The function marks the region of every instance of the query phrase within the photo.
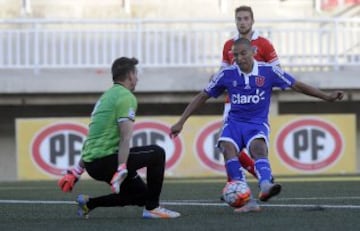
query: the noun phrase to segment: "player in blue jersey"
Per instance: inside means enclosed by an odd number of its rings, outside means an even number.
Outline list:
[[[170,136],[175,137],[180,133],[186,121],[193,113],[197,109],[211,97],[218,97],[227,91],[230,98],[231,108],[227,119],[224,123],[217,145],[224,155],[226,171],[232,181],[246,181],[243,171],[239,171],[241,166],[237,156],[240,151],[244,148],[248,149],[251,156],[255,161],[255,167],[258,179],[260,189],[259,198],[262,201],[267,201],[281,192],[281,185],[276,183],[271,182],[272,173],[270,164],[268,158],[269,134],[270,127],[268,121],[269,110],[271,99],[271,95],[273,88],[280,88],[282,89],[291,88],[295,91],[327,101],[331,102],[342,99],[344,94],[342,91],[335,91],[327,93],[297,80],[291,75],[283,71],[278,67],[263,63],[259,63],[254,60],[252,47],[250,41],[244,38],[240,38],[234,42],[233,49],[233,53],[235,60],[235,64],[221,70],[216,74],[206,88],[198,94],[186,108],[177,123],[172,126]]]

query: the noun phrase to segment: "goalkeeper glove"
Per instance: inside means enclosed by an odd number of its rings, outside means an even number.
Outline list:
[[[111,182],[111,188],[112,192],[117,193],[117,195],[120,191],[120,186],[123,181],[124,181],[128,174],[128,171],[125,163],[121,164],[120,164],[117,170],[113,176]]]
[[[58,185],[63,192],[71,192],[75,184],[79,179],[81,175],[84,171],[84,167],[83,169],[82,167],[78,165],[73,168],[66,170],[65,175],[58,181]]]

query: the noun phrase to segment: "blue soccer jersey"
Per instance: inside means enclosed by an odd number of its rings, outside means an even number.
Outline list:
[[[214,76],[212,80],[204,90],[209,96],[216,98],[226,90],[228,93],[230,99],[231,107],[228,118],[230,120],[260,124],[268,123],[268,117],[272,91],[273,88],[278,88],[285,89],[290,87],[294,84],[295,80],[291,75],[281,70],[279,67],[264,63],[254,61],[254,64],[252,72],[248,74],[243,73],[237,65],[233,65],[223,69],[218,74]]]

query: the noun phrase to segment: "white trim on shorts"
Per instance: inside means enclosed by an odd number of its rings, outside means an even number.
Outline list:
[[[234,140],[228,137],[220,137],[218,140],[217,145],[216,143],[216,147],[220,148],[220,145],[219,145],[221,141],[224,141],[232,143],[235,147],[238,154],[240,151],[239,147]]]

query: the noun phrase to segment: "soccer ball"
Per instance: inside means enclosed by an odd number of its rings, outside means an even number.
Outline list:
[[[232,207],[236,208],[241,207],[246,204],[249,200],[251,196],[251,191],[247,184],[248,183],[246,183],[242,181],[230,181],[232,182],[227,182],[222,192],[223,194],[224,201]]]

